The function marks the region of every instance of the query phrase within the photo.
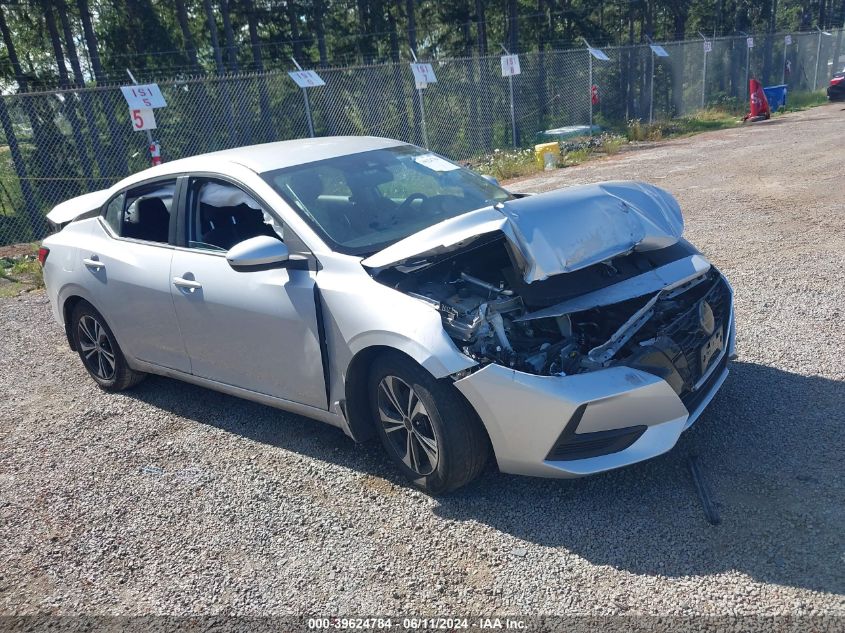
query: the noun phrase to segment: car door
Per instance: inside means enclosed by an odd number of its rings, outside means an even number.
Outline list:
[[[191,362],[192,372],[197,376],[287,400],[326,409],[327,401],[318,332],[314,271],[289,268],[237,272],[226,262],[226,253],[234,244],[257,235],[278,236],[265,221],[266,207],[242,187],[220,178],[194,177],[188,180],[181,211],[183,220],[180,224],[181,245],[176,248],[171,266],[171,292],[179,324]]]
[[[119,193],[106,204],[103,215],[92,227],[91,239],[79,253],[88,278],[86,286],[94,305],[105,317],[125,354],[129,357],[164,367],[186,372],[190,371],[189,359],[180,335],[170,291],[170,267],[174,249],[170,236],[175,231],[174,202],[177,185],[176,178],[153,180]]]

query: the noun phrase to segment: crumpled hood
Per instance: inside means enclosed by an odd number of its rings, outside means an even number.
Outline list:
[[[405,262],[411,259],[437,254],[460,248],[477,237],[497,230],[503,232],[510,243],[526,283],[542,280],[554,275],[575,271],[634,250],[643,251],[665,248],[677,242],[683,233],[683,219],[679,205],[671,194],[650,184],[630,181],[613,181],[588,185],[576,186],[513,200],[446,220],[410,236],[363,260],[363,265],[372,268],[380,268]]]

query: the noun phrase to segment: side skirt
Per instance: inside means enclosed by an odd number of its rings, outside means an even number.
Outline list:
[[[349,436],[348,426],[342,416],[332,412],[253,391],[213,380],[200,377],[177,370],[156,365],[133,358],[132,366],[137,370],[178,380],[272,407],[313,419],[340,428]]]

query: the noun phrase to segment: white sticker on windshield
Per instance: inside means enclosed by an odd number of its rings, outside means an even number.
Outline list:
[[[425,167],[434,171],[445,172],[460,169],[458,165],[452,163],[440,157],[433,154],[425,154],[414,157],[415,162]]]

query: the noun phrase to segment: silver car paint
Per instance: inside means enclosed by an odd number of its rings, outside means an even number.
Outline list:
[[[511,242],[526,283],[541,281],[553,275],[575,271],[634,250],[644,251],[664,248],[678,241],[683,233],[683,219],[677,202],[665,192],[649,184],[632,182],[608,182],[599,184],[583,185],[512,200],[441,222],[394,244],[364,260],[363,265],[372,268],[382,268],[422,256],[442,253],[460,247],[473,238],[499,230]]]
[[[287,287],[279,282],[281,271],[239,273],[227,268],[224,256],[204,254],[201,263],[183,259],[184,250],[111,237],[99,217],[76,221],[44,242],[52,250],[45,267],[45,281],[55,318],[63,324],[62,306],[69,296],[81,296],[102,310],[134,368],[169,376],[302,414],[338,426],[351,434],[339,403],[345,398],[345,383],[351,358],[374,345],[403,351],[438,378],[457,377],[455,384],[475,408],[490,435],[500,467],[508,472],[549,476],[575,476],[598,472],[648,458],[672,448],[682,430],[694,420],[724,380],[724,372],[696,412],[688,412],[667,383],[651,375],[621,366],[573,376],[534,376],[492,364],[472,372],[476,363],[462,353],[444,331],[439,314],[430,305],[377,283],[362,266],[362,259],[333,252],[246,163],[278,157],[280,152],[266,146],[261,152],[237,151],[176,161],[139,173],[112,187],[108,195],[157,175],[191,173],[218,174],[240,182],[270,208],[316,255],[322,269],[303,276],[294,287],[303,305],[310,289],[313,307],[318,300],[325,322],[325,355],[328,360],[329,397],[326,401],[321,367],[311,361],[321,357],[307,324],[286,342],[288,353],[279,354],[279,346],[267,345],[268,337],[288,338],[284,326],[271,327],[275,306],[259,305],[276,302]],[[183,322],[172,328],[173,333],[196,327],[197,309],[171,279],[191,272],[216,299],[203,305],[218,310],[218,302],[228,302],[229,322],[244,319],[237,302],[225,296],[239,287],[257,288],[261,297],[249,308],[269,316],[259,333],[250,325],[236,330],[253,357],[237,358],[244,346],[235,344],[208,362],[209,367],[232,364],[231,374],[211,376],[192,374],[185,345],[137,340],[152,333],[135,331],[124,312],[139,305],[128,282],[143,283],[146,274],[136,264],[152,249],[176,256],[164,276],[172,302],[182,301]],[[568,462],[545,462],[545,457],[577,402],[592,402],[580,432],[643,423],[650,427],[629,449],[611,455]],[[429,237],[412,236],[398,249],[410,257],[416,243],[439,241],[448,248],[478,236],[478,227],[486,224],[485,234],[511,221],[495,209],[484,209],[453,220],[464,228],[449,239],[446,222],[429,229]],[[103,295],[103,284],[81,261],[92,256],[115,258],[123,249],[131,260],[125,266],[106,261],[126,287],[116,295]],[[670,206],[661,205],[650,226],[633,227],[628,247],[651,247],[668,242],[679,229],[670,221],[661,225],[658,219]],[[301,371],[304,379],[286,391],[261,382],[271,373],[288,374]],[[557,263],[537,265],[533,275],[546,274],[557,265],[575,266],[575,260],[552,253]],[[604,253],[624,247],[625,241],[616,233],[614,239],[593,242]],[[140,306],[148,323],[161,325],[168,311],[160,306],[158,312]],[[255,382],[247,386],[240,379],[260,354],[261,371],[246,378]],[[535,235],[541,228],[541,214],[528,213]],[[732,321],[727,353],[734,355],[735,335]],[[330,144],[311,151],[311,156],[331,152]],[[363,139],[359,151],[373,148],[373,139]],[[549,216],[550,225],[559,231],[563,221]],[[168,352],[154,360],[150,347]],[[201,343],[213,355],[213,339]],[[585,262],[594,257],[584,251],[578,259]],[[275,162],[300,161],[289,155]],[[157,287],[147,292],[154,296],[164,294]],[[354,153],[348,141],[342,151]],[[306,321],[315,313],[305,310]]]

